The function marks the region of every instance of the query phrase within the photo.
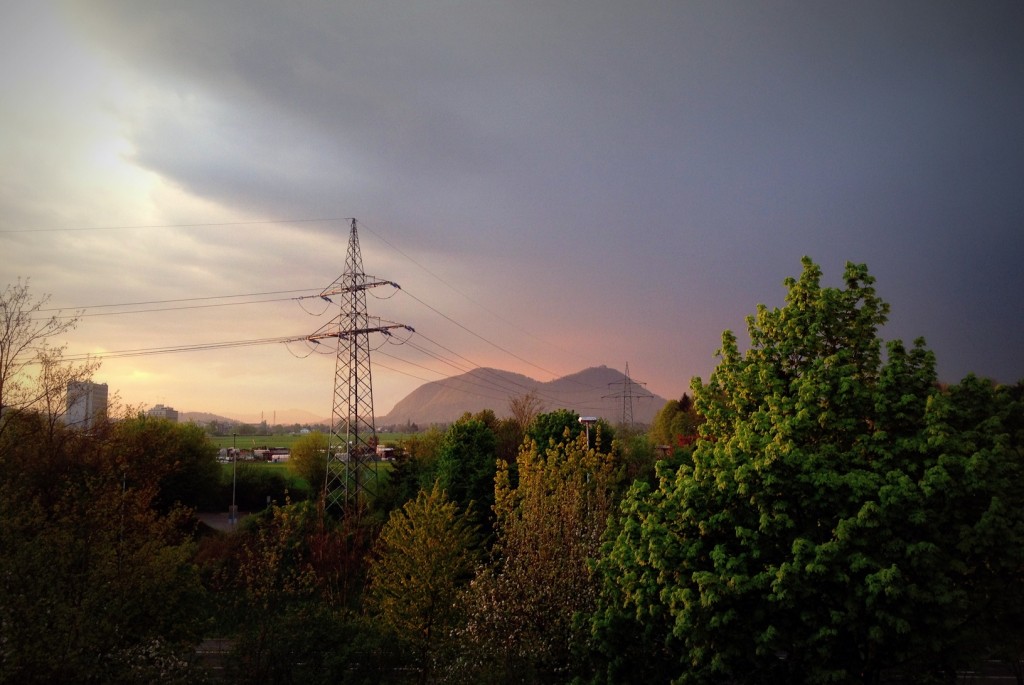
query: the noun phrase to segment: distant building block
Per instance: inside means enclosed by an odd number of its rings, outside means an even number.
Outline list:
[[[108,384],[99,384],[88,381],[73,381],[68,383],[66,403],[65,423],[72,427],[84,429],[92,428],[106,417],[108,400]]]

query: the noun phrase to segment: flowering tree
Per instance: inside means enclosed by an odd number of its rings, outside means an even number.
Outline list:
[[[495,487],[496,539],[490,564],[476,576],[467,599],[471,616],[459,634],[465,648],[461,675],[470,679],[500,672],[526,681],[560,677],[579,670],[589,630],[579,618],[594,609],[598,592],[588,563],[598,555],[605,526],[613,508],[620,475],[614,455],[587,448],[585,433],[572,438],[567,430],[559,443],[550,443],[542,453],[533,441],[520,452],[514,479],[511,465],[500,461]]]

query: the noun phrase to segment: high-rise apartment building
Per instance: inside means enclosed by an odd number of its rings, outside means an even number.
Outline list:
[[[106,417],[108,398],[108,387],[105,383],[99,384],[88,381],[73,381],[68,383],[66,406],[65,423],[71,427],[87,429],[92,427]]]
[[[179,418],[179,412],[171,407],[161,404],[157,404],[147,411],[147,416],[154,418],[165,419],[174,422],[178,422]]]

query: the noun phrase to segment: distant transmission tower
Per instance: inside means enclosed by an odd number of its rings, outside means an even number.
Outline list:
[[[634,396],[633,385],[639,386],[646,385],[646,383],[634,381],[630,378],[628,361],[625,366],[624,377],[622,381],[611,383],[609,385],[623,385],[623,391],[604,396],[605,399],[611,398],[616,399],[620,398],[623,400],[622,419],[622,425],[631,428],[633,427],[633,400]],[[640,395],[641,398],[646,398],[646,395]]]
[[[382,285],[399,286],[391,281],[377,280],[364,274],[356,220],[352,219],[345,270],[320,296],[329,301],[331,296],[340,296],[340,314],[307,339],[314,342],[324,339],[337,338],[337,346],[331,431],[327,457],[327,469],[323,495],[325,509],[344,509],[356,504],[361,494],[375,494],[377,482],[376,435],[373,403],[370,334],[379,333],[387,336],[392,329],[403,328],[412,331],[410,327],[368,316],[366,302],[366,290]]]

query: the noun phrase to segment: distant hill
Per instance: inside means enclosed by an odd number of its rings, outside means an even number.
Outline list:
[[[201,425],[210,423],[211,421],[215,421],[219,423],[238,423],[238,419],[230,418],[206,412],[184,412],[179,412],[179,422],[184,423],[193,422]]]
[[[430,382],[418,388],[397,403],[389,413],[376,419],[378,428],[385,426],[399,427],[413,422],[421,426],[454,422],[464,413],[490,409],[500,418],[509,417],[508,399],[534,391],[543,404],[543,412],[562,408],[602,418],[613,424],[619,423],[623,416],[625,373],[605,366],[590,368],[549,382],[540,382],[523,375],[497,369],[481,368],[441,381]],[[633,423],[649,424],[667,400],[648,391],[634,381],[631,385]]]
[[[289,409],[265,413],[262,419],[272,426],[276,424],[283,425],[289,425],[293,424],[308,425],[322,424],[330,425],[331,420],[307,411],[296,409]],[[259,424],[261,420],[259,415],[235,417],[227,417],[205,412],[190,412],[179,412],[179,421],[183,423],[191,421],[200,424],[206,424],[212,421],[216,421],[220,423],[236,423]]]

